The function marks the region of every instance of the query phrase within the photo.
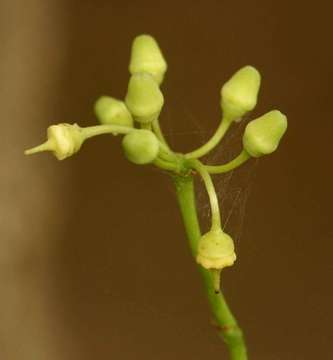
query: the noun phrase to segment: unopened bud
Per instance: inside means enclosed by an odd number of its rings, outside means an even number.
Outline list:
[[[219,290],[220,276],[221,270],[225,267],[231,266],[236,259],[236,255],[234,249],[234,244],[232,239],[229,235],[225,233],[220,229],[218,230],[212,230],[202,236],[198,243],[198,247],[196,261],[202,266],[206,269],[211,271],[215,291],[218,292]]]
[[[58,160],[62,160],[66,158],[71,156],[79,150],[84,140],[84,136],[83,135],[80,127],[76,124],[71,124],[61,123],[63,124],[54,125],[50,126],[47,131],[47,136],[48,140],[44,143],[31,149],[25,151],[25,154],[28,155],[44,151],[51,151],[55,155]]]
[[[155,79],[158,84],[162,83],[165,73],[167,69],[167,64],[159,47],[157,42],[152,36],[144,34],[136,37],[133,42],[132,47],[130,63],[129,68],[130,73],[132,74],[144,72],[151,74]]]
[[[133,131],[126,135],[123,139],[122,144],[126,157],[132,162],[136,164],[146,164],[150,163],[154,161],[158,155],[159,151],[159,143],[157,137],[151,131],[143,129]]]
[[[146,73],[137,73],[132,75],[129,82],[127,95],[125,101],[128,108],[134,117],[137,122],[144,123],[149,123],[158,118],[164,103],[164,98],[162,93],[159,88],[157,83],[151,75]]]
[[[101,124],[118,125],[124,126],[133,127],[133,119],[131,115],[124,102],[108,96],[102,96],[96,101],[94,109],[95,109],[95,113],[97,117]]]
[[[287,117],[278,110],[273,110],[258,118],[248,123],[245,129],[243,137],[243,145],[248,154],[254,157],[258,157],[269,154],[275,151],[278,147],[279,143],[287,128]]]
[[[245,66],[236,72],[223,86],[221,90],[221,104],[224,117],[230,120],[238,120],[248,112],[255,108],[261,80],[259,72],[253,66]]]

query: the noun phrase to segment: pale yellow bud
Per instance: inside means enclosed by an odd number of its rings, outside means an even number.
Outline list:
[[[221,90],[221,104],[224,117],[230,120],[238,120],[248,112],[255,108],[261,80],[259,72],[253,66],[245,66],[236,72],[223,86]]]
[[[141,123],[149,123],[158,118],[164,103],[164,98],[162,93],[159,88],[157,83],[151,75],[147,73],[137,73],[132,75],[129,82],[128,87],[127,96],[126,94],[125,102],[132,115],[134,116],[135,120]]]
[[[233,241],[231,237],[220,229],[218,230],[212,230],[202,236],[200,240],[199,240],[197,256],[197,262],[207,269],[221,269],[225,267],[233,265],[236,258]]]
[[[159,143],[157,138],[155,134],[149,130],[143,129],[133,131],[126,135],[123,139],[122,144],[126,157],[133,163],[142,165],[151,163],[157,158],[159,151]]]
[[[124,102],[114,98],[107,96],[101,96],[96,102],[94,107],[95,113],[101,124],[118,125],[124,126],[133,127],[133,119],[131,115]]]
[[[133,42],[132,46],[131,57],[130,61],[129,70],[132,75],[136,73],[145,72],[151,74],[155,79],[158,84],[162,83],[165,73],[167,69],[167,64],[165,60],[157,42],[152,36],[144,34],[136,37]]]
[[[72,124],[61,123],[63,124],[53,125],[48,128],[47,133],[48,140],[44,143],[31,149],[25,151],[25,154],[28,155],[44,151],[51,151],[55,155],[58,160],[62,160],[66,158],[71,156],[79,150],[84,140],[84,138],[80,127],[76,124],[70,125]]]
[[[219,292],[220,284],[220,278],[221,270],[226,267],[232,266],[236,259],[233,240],[229,235],[225,233],[220,229],[216,230],[212,230],[202,236],[198,243],[198,247],[196,260],[198,264],[199,264],[211,272],[214,288],[216,292]]]
[[[268,155],[276,150],[282,137],[287,129],[287,117],[278,110],[273,110],[254,120],[253,120],[247,124],[243,137],[243,145],[248,154],[254,157],[259,157],[264,155]]]

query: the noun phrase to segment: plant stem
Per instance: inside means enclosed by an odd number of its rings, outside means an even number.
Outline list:
[[[213,182],[210,175],[203,164],[199,160],[195,159],[196,160],[191,160],[191,164],[192,164],[194,169],[199,173],[203,180],[208,194],[210,203],[211,211],[211,230],[217,230],[221,229],[221,218],[219,206],[218,199]]]
[[[203,145],[199,148],[189,153],[185,154],[185,158],[189,159],[193,159],[201,157],[205,155],[215,147],[221,140],[229,128],[232,122],[231,120],[227,118],[223,118],[219,126],[214,134],[209,140],[208,142]]]
[[[85,139],[100,135],[109,134],[117,135],[120,134],[125,135],[133,131],[138,131],[138,129],[125,126],[115,125],[96,125],[98,126],[93,126],[82,128],[81,127],[81,131]],[[168,160],[174,161],[177,157],[163,142],[159,140],[161,151],[161,156]],[[151,129],[151,124],[143,124],[141,129]]]
[[[81,128],[81,131],[85,139],[100,135],[112,133],[110,134],[127,134],[131,132],[137,130],[135,129],[130,127],[117,125],[95,125],[97,126],[93,126]]]
[[[229,308],[221,290],[217,295],[214,290],[213,281],[210,272],[200,266],[199,269],[203,277],[205,288],[211,309],[218,325],[220,336],[221,334],[229,350],[231,360],[247,360],[247,353],[244,338],[242,332]],[[196,257],[198,241],[201,237],[201,232],[197,214],[193,181],[193,177],[189,175],[185,177],[178,176],[174,176],[174,181],[176,188],[177,197],[183,220],[193,256]]]
[[[249,158],[250,160],[250,156],[244,149],[238,156],[229,162],[225,164],[221,165],[206,165],[204,166],[207,171],[211,174],[219,174],[223,173],[228,172],[238,167],[248,160]]]
[[[158,117],[157,119],[153,120],[152,125],[153,130],[156,135],[161,142],[170,150],[169,146],[166,140],[160,127],[159,121]]]
[[[171,171],[176,173],[180,173],[181,169],[181,168],[178,163],[165,160],[159,157],[155,159],[153,163],[158,167],[164,170]]]

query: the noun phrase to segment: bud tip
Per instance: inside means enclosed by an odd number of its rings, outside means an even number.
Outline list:
[[[28,149],[24,151],[24,155],[30,155],[41,152],[48,151],[52,150],[51,146],[48,140],[44,143],[39,145],[32,148]]]

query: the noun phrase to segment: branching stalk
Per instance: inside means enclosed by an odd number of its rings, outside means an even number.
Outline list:
[[[287,128],[287,117],[278,110],[272,110],[247,124],[242,138],[243,150],[235,159],[223,165],[206,165],[197,159],[208,153],[219,144],[234,120],[253,110],[257,102],[257,97],[260,86],[260,74],[253,66],[246,66],[237,71],[221,88],[221,108],[223,117],[216,131],[206,144],[187,154],[175,152],[170,148],[161,130],[158,117],[164,104],[164,98],[160,88],[167,68],[167,64],[155,39],[148,34],[137,36],[133,43],[129,68],[131,74],[125,99],[122,101],[109,97],[102,96],[95,105],[95,111],[101,125],[82,128],[75,124],[60,123],[48,127],[46,142],[24,152],[28,155],[50,150],[58,160],[63,160],[77,153],[86,139],[102,134],[125,135],[122,144],[125,155],[132,163],[140,165],[152,164],[171,173],[174,180],[179,205],[192,253],[196,260],[203,278],[206,293],[220,333],[228,347],[231,360],[247,360],[246,346],[242,332],[228,306],[220,287],[220,273],[224,267],[232,265],[236,258],[232,238],[221,230],[221,217],[218,199],[211,176],[231,171],[244,163],[251,157],[257,158],[271,153],[276,150],[283,135]],[[196,208],[193,178],[194,173],[199,173],[205,185],[209,198],[211,210],[211,230],[202,236]],[[138,124],[140,128],[135,128],[134,119]]]
[[[227,118],[223,118],[219,126],[214,134],[210,139],[210,140],[203,145],[197,149],[189,153],[185,154],[186,159],[192,159],[199,158],[205,155],[218,145],[226,133],[230,126],[232,122]]]
[[[92,126],[81,128],[81,131],[84,136],[85,139],[104,134],[127,134],[136,129],[130,127],[117,125],[95,125],[97,126]]]
[[[199,160],[192,160],[191,163],[194,169],[198,171],[204,182],[209,198],[211,209],[211,230],[217,230],[221,228],[221,218],[219,206],[218,199],[212,179],[205,167]]]
[[[220,174],[225,173],[231,171],[240,166],[248,160],[250,159],[250,156],[244,149],[236,158],[225,164],[221,165],[205,165],[204,167],[208,173],[213,174]]]
[[[168,144],[160,127],[159,121],[158,117],[157,119],[153,120],[152,125],[153,130],[159,140],[165,145],[168,150],[170,150],[170,148]]]

